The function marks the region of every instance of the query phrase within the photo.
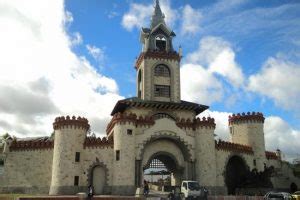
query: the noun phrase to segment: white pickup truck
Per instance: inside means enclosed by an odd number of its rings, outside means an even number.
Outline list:
[[[186,199],[206,199],[207,197],[207,192],[208,192],[204,187],[200,187],[199,183],[197,181],[193,181],[185,180],[186,181],[182,181],[181,186],[181,192],[183,195],[185,200]]]

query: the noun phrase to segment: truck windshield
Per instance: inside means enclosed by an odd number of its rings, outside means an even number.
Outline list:
[[[191,190],[199,190],[200,188],[199,184],[197,183],[199,182],[188,182],[188,188]]]

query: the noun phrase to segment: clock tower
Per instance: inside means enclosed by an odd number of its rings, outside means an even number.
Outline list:
[[[172,40],[175,34],[166,24],[164,19],[165,17],[161,10],[158,0],[156,0],[155,8],[151,20],[150,28],[141,28],[140,41],[143,45],[142,50],[137,60],[135,65],[137,72],[137,95],[139,99],[153,101],[176,102],[180,102],[180,63],[181,55],[175,51],[172,44]]]

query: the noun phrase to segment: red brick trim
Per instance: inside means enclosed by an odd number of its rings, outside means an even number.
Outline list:
[[[271,159],[274,160],[278,160],[279,158],[277,154],[275,153],[277,152],[265,151],[266,158],[269,160]]]
[[[191,119],[187,119],[181,118],[182,119],[177,119],[176,125],[181,128],[190,128],[194,130],[200,127],[211,128],[213,128],[214,129],[216,125],[215,122],[214,118],[209,118],[211,117],[206,118],[204,116],[201,120],[200,118],[193,119],[193,121],[189,120]]]
[[[242,122],[259,122],[264,123],[264,119],[265,119],[262,113],[258,112],[257,113],[255,112],[249,113],[251,112],[247,112],[247,114],[246,115],[243,111],[243,113],[239,114],[241,113],[233,114],[231,117],[230,115],[228,120],[229,124],[232,124]]]
[[[219,141],[215,141],[215,148],[218,150],[228,151],[233,152],[244,153],[248,154],[252,154],[254,153],[252,147],[250,146],[234,143],[224,141],[220,140]]]
[[[173,52],[157,51],[146,51],[148,52],[143,52],[141,53],[136,61],[135,66],[136,69],[138,69],[140,65],[144,58],[145,59],[149,58],[160,59],[165,59],[174,60],[180,62],[181,58],[179,54],[177,52]]]
[[[86,137],[85,140],[84,144],[84,148],[113,148],[114,142],[113,144],[113,139],[114,138],[108,139],[105,137],[102,138],[102,140],[99,136],[98,138],[94,137]]]
[[[131,114],[133,113],[128,114],[124,113],[116,113],[113,117],[110,122],[107,126],[106,131],[107,135],[110,133],[116,123],[120,123],[118,122],[124,123],[126,122],[133,123],[137,126],[138,125],[153,125],[154,123],[154,119],[151,117],[143,117],[141,116],[137,117],[136,114]]]
[[[52,140],[37,140],[19,141],[13,140],[9,148],[11,152],[12,151],[17,151],[34,150],[39,150],[52,149],[54,146],[54,141]]]
[[[74,115],[71,119],[70,116],[65,116],[67,117],[62,116],[60,117],[55,118],[55,120],[53,124],[53,129],[56,130],[64,128],[66,126],[73,126],[77,128],[82,128],[86,130],[86,131],[89,130],[90,126],[87,119],[82,117],[77,117],[77,120],[75,116]]]

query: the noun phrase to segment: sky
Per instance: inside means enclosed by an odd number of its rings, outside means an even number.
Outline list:
[[[8,133],[20,137],[49,136],[53,131],[52,124],[55,117],[63,115],[79,115],[88,118],[91,125],[91,131],[100,136],[104,136],[106,126],[111,118],[110,114],[116,102],[121,99],[136,96],[136,71],[134,67],[135,60],[141,51],[139,36],[141,27],[148,27],[153,10],[154,1],[136,0],[119,1],[115,0],[91,0],[87,1],[75,0],[70,1],[56,0],[0,0],[0,134]],[[214,117],[216,121],[216,138],[228,140],[228,116],[234,113],[253,111],[262,112],[266,118],[264,127],[266,150],[282,149],[287,160],[299,156],[300,146],[300,2],[290,0],[220,0],[216,1],[206,0],[161,0],[160,4],[167,24],[176,34],[173,44],[176,50],[182,45],[183,57],[181,64],[181,99],[210,106],[209,110],[200,115]]]

